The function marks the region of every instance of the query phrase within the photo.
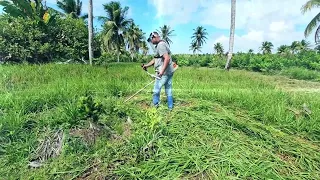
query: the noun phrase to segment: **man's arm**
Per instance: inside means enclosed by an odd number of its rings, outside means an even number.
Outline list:
[[[161,77],[163,75],[165,70],[167,67],[169,63],[170,57],[168,54],[169,53],[165,53],[164,55],[163,53],[164,61],[163,67],[159,74]]]
[[[154,59],[152,59],[149,63],[144,65],[143,68],[147,68],[151,66],[155,63]]]

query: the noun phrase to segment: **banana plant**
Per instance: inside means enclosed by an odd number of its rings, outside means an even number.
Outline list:
[[[4,1],[0,1],[0,5],[4,7],[3,10],[5,13],[11,16],[16,18],[19,17],[26,19],[30,19],[35,20],[39,22],[43,22],[47,24],[54,20],[57,13],[57,11],[51,8],[49,8],[44,5],[43,4],[43,0],[2,0]]]

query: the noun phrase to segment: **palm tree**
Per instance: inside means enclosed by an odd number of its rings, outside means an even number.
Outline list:
[[[127,18],[127,14],[129,9],[129,7],[125,6],[126,7],[122,8],[120,2],[114,1],[112,1],[108,3],[103,5],[105,11],[107,16],[105,17],[98,17],[98,19],[103,21],[104,25],[103,30],[103,34],[104,44],[108,49],[108,50],[112,49],[117,51],[117,61],[119,62],[120,53],[121,47],[124,47],[124,35],[128,29],[130,23],[134,21],[133,20]]]
[[[314,28],[318,26],[318,28],[315,35],[315,40],[317,44],[318,40],[318,35],[320,27],[318,24],[319,24],[320,18],[320,13],[318,13],[309,23],[306,28],[304,32],[305,37],[309,36],[314,29]],[[313,8],[319,7],[320,5],[320,0],[309,0],[301,7],[301,11],[303,15],[304,14],[308,11],[309,11]]]
[[[300,45],[301,43],[302,50],[306,50],[310,49],[310,42],[307,41],[303,39],[302,41],[301,39]]]
[[[318,53],[320,53],[320,45],[318,45],[313,49]]]
[[[89,36],[88,34],[89,39],[88,43],[89,57],[90,65],[92,65],[93,51],[92,47],[93,37],[93,9],[92,0],[89,0],[89,11],[88,9],[89,15],[88,24]]]
[[[199,46],[198,45],[196,41],[192,41],[190,46],[189,47],[190,49],[188,50],[192,50],[192,51],[194,55],[197,51],[200,52],[201,52],[201,47]]]
[[[192,40],[192,43],[196,43],[196,44],[198,47],[199,48],[203,47],[201,46],[207,41],[205,41],[207,38],[208,33],[207,33],[205,28],[201,26],[199,26],[195,29],[193,29],[194,31],[193,35],[191,36]]]
[[[144,55],[148,55],[147,54],[149,50],[148,46],[147,45],[146,41],[142,41],[140,47],[141,51],[142,49],[142,54]]]
[[[228,53],[227,60],[225,67],[226,70],[229,70],[230,68],[230,66],[232,55],[234,43],[234,38],[235,24],[236,8],[236,0],[231,0],[231,23],[230,30],[229,45],[229,49]]]
[[[302,46],[300,42],[298,41],[293,41],[290,47],[291,50],[293,54],[300,52],[300,51],[302,48]]]
[[[249,54],[253,54],[254,50],[253,49],[249,49],[248,52]]]
[[[134,53],[138,53],[143,41],[145,40],[145,33],[133,22],[131,22],[127,32],[125,34],[126,41],[127,47],[128,48],[131,55],[132,61]]]
[[[81,15],[82,5],[82,1],[78,0],[57,0],[57,5],[60,9],[64,11],[65,14],[71,15],[72,18],[82,18],[84,19],[88,17],[88,15],[86,14],[82,16]]]
[[[214,49],[215,53],[221,56],[223,53],[224,55],[224,50],[223,45],[219,42],[215,44],[214,45]]]
[[[282,54],[286,54],[290,53],[290,46],[284,45],[282,45],[278,47],[277,52],[277,53]]]
[[[43,6],[42,0],[30,1],[32,0],[4,0],[0,1],[0,6],[3,6],[3,11],[7,14],[13,17],[21,17],[25,19],[30,19],[46,23],[53,22],[54,18],[57,13],[57,11],[51,8],[49,8],[44,5]]]
[[[270,42],[266,41],[265,41],[263,42],[262,43],[262,47],[261,45],[260,49],[263,53],[264,54],[270,54],[274,45]]]
[[[156,30],[165,42],[170,46],[171,43],[172,45],[172,42],[170,38],[170,37],[175,35],[171,34],[175,31],[170,29],[172,28],[171,27],[167,25],[165,25],[159,28],[161,29],[157,30]]]

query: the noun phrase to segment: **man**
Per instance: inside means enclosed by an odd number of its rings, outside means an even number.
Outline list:
[[[160,100],[160,94],[162,86],[166,87],[165,88],[165,92],[167,97],[168,106],[169,110],[173,110],[173,104],[172,85],[172,81],[174,70],[174,68],[171,56],[171,52],[168,45],[165,41],[161,40],[159,34],[156,32],[152,32],[148,38],[148,42],[150,42],[155,45],[155,51],[156,55],[155,55],[153,60],[152,60],[147,64],[142,67],[145,69],[153,65],[154,65],[155,71],[157,72],[157,76],[161,78],[160,80],[156,79],[154,86],[153,93],[153,104],[157,107],[159,106]]]

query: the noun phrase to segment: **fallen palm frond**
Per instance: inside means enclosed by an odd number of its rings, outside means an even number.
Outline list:
[[[59,129],[53,132],[49,131],[49,134],[42,140],[41,140],[39,145],[37,149],[36,148],[35,156],[34,160],[29,163],[29,166],[34,167],[39,167],[46,161],[50,158],[53,158],[59,156],[61,152],[63,144],[64,137],[64,133],[63,130]]]

